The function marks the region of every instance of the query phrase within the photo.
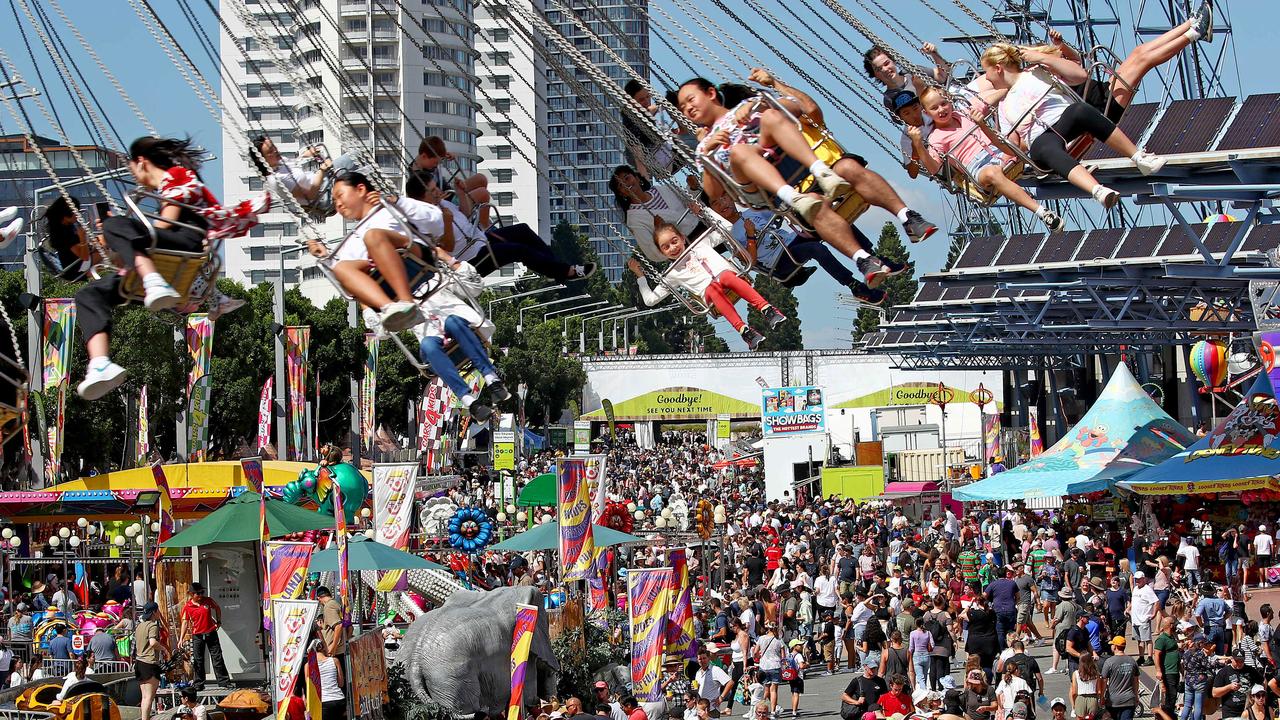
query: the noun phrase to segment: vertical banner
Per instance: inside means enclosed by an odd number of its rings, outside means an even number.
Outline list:
[[[607,584],[609,580],[608,569],[608,549],[603,547],[596,547],[595,552],[596,557],[593,566],[593,574],[587,581],[589,592],[589,611],[593,613],[602,613],[608,610],[608,591]]]
[[[90,593],[89,582],[85,566],[82,562],[76,562],[74,568],[74,586],[75,595],[79,600],[81,607],[86,609],[90,607]]]
[[[692,659],[697,657],[697,642],[694,636],[694,615],[692,601],[692,589],[688,569],[687,548],[678,548],[668,552],[668,558],[672,566],[671,609],[668,618],[666,632],[666,643],[668,652]]]
[[[256,451],[260,453],[271,443],[270,437],[273,411],[272,405],[274,385],[274,377],[269,375],[261,391],[257,427],[257,434]]]
[[[312,457],[318,459],[320,455],[319,430],[320,418],[320,397],[322,384],[320,375],[317,369],[315,379],[315,397],[314,404],[311,410],[311,415],[312,421],[309,428],[310,433]]]
[[[611,443],[617,443],[616,432],[616,414],[611,400],[607,399],[602,399],[602,408],[607,420],[610,439]]]
[[[241,468],[245,486],[248,491],[258,493],[266,498],[266,491],[264,487],[263,470],[260,457],[248,457],[241,459]]]
[[[360,388],[360,402],[359,415],[362,446],[366,452],[371,451],[376,423],[375,416],[376,405],[375,398],[377,379],[377,368],[379,356],[379,341],[375,333],[365,333],[366,354],[365,358],[364,373]]]
[[[272,623],[273,673],[272,687],[275,701],[278,705],[278,718],[285,718],[289,698],[292,694],[299,673],[306,664],[308,654],[306,650],[319,604],[312,600],[281,600],[274,603]]]
[[[1001,424],[999,413],[983,414],[983,430],[985,447],[988,461],[995,457],[1003,457],[1001,442]]]
[[[597,454],[584,457],[585,462],[588,490],[590,494],[592,513],[592,523],[604,516],[609,489],[607,479],[607,455]]]
[[[627,574],[628,607],[631,636],[631,670],[632,694],[640,701],[655,702],[662,699],[663,691],[660,682],[666,633],[665,627],[669,608],[672,580],[672,569],[668,568],[632,570]]]
[[[375,464],[372,471],[373,489],[374,538],[377,542],[407,552],[413,519],[413,510],[418,464],[414,463]],[[402,591],[408,589],[407,574],[404,570],[379,571],[375,590],[379,592]]]
[[[320,690],[322,680],[319,668],[318,656],[314,653],[309,653],[307,658],[306,677],[307,682],[306,687],[305,714],[308,720],[318,720],[322,718],[323,708]],[[286,720],[283,716],[277,720]],[[288,708],[286,703],[284,707]]]
[[[241,466],[245,484],[248,490],[259,494],[259,544],[257,560],[259,574],[262,584],[262,610],[263,626],[265,630],[270,630],[273,616],[271,610],[266,549],[270,536],[266,513],[267,492],[264,485],[263,473],[260,459],[255,457],[241,459]]]
[[[42,386],[46,391],[53,390],[53,416],[46,428],[46,470],[48,483],[55,484],[60,473],[64,442],[66,396],[69,379],[69,368],[73,347],[71,339],[75,329],[76,317],[74,300],[69,298],[45,300],[42,350],[43,354]]]
[[[152,575],[155,576],[155,567],[164,554],[163,543],[172,537],[175,523],[169,485],[162,463],[157,459],[151,466],[156,487],[159,492],[157,511],[160,529],[156,540],[152,561]]]
[[[306,404],[306,379],[310,334],[310,326],[287,326],[285,332],[286,369],[289,433],[288,431],[289,449],[280,448],[280,459],[301,460],[306,452],[306,424],[305,420]]]
[[[270,600],[275,601],[283,599],[300,599],[304,590],[310,562],[316,544],[309,542],[273,541],[265,542],[268,571],[266,580]]]
[[[538,607],[531,605],[517,604],[516,609],[516,617],[513,634],[510,657],[511,671],[511,686],[507,720],[520,720],[523,709],[523,698],[529,655],[538,615]]]
[[[493,454],[492,469],[497,470],[515,470],[515,431],[498,430],[493,432]]]
[[[335,521],[335,544],[337,556],[337,577],[338,595],[344,613],[344,626],[350,626],[351,600],[350,593],[349,578],[347,536],[347,528],[340,484],[336,482],[331,482],[332,503]],[[319,473],[323,476],[330,475],[329,467],[321,467]]]
[[[188,407],[187,421],[188,429],[188,461],[201,462],[206,459],[209,448],[209,417],[211,402],[211,378],[210,374],[214,323],[206,313],[194,313],[187,317],[186,338],[192,365],[188,379],[187,393]]]
[[[1029,457],[1035,457],[1042,453],[1044,449],[1043,442],[1038,423],[1038,408],[1034,407],[1028,407],[1029,435]]]
[[[140,389],[138,401],[138,420],[135,447],[134,467],[141,467],[147,465],[150,454],[148,406],[148,388],[144,384]]]
[[[592,506],[587,481],[586,463],[584,458],[559,458],[557,462],[557,473],[559,509],[561,563],[563,570],[562,578],[565,583],[581,580],[586,580],[590,577],[595,558],[594,549]]]

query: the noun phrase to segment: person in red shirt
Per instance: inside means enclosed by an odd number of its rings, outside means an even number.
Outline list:
[[[773,571],[778,568],[780,559],[782,557],[783,549],[775,538],[771,545],[765,550],[766,566],[766,571]]]
[[[877,702],[883,708],[882,712],[885,717],[891,717],[896,714],[907,716],[914,712],[914,704],[911,694],[906,691],[907,678],[900,674],[895,674],[889,678],[890,692],[881,695]]]
[[[628,718],[628,720],[649,720],[645,711],[639,704],[634,696],[628,696],[620,699],[620,704],[621,708]]]
[[[203,689],[206,676],[205,665],[205,654],[206,648],[212,661],[216,678],[221,686],[229,688],[233,686],[225,664],[217,632],[221,624],[221,609],[217,602],[206,596],[201,582],[192,582],[190,589],[190,596],[182,608],[179,644],[185,643],[189,637],[192,641],[192,660],[194,667],[194,685],[197,690]]]

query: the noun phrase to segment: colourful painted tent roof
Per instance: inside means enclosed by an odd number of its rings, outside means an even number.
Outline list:
[[[955,490],[954,497],[961,501],[1003,500],[1074,495],[1107,489],[1119,479],[1164,461],[1186,446],[1193,438],[1190,432],[1162,410],[1139,385],[1125,365],[1121,363],[1092,407],[1056,444],[1040,455],[1013,469]]]
[[[1119,486],[1144,495],[1170,495],[1267,489],[1280,490],[1276,477],[1280,475],[1280,409],[1272,382],[1266,373],[1260,373],[1250,390],[1236,407],[1209,433],[1190,446],[1158,465],[1126,478]]]

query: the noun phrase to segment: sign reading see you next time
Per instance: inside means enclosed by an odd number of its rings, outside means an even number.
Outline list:
[[[762,390],[762,425],[765,437],[817,432],[825,432],[825,404],[823,388],[814,386],[796,386],[798,387],[766,388]]]

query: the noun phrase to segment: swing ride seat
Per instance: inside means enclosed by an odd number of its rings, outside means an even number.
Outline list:
[[[683,253],[670,263],[660,275],[660,281],[687,309],[696,314],[703,314],[718,318],[720,314],[700,297],[696,297],[666,281],[667,273],[688,255],[698,243],[711,243],[718,253],[720,247],[727,244],[731,250],[731,255],[726,259],[735,273],[740,277],[747,278],[753,264],[745,250],[732,239],[730,229],[718,223],[708,228],[697,237],[691,240]],[[736,302],[739,298],[731,292],[727,292],[730,302]]]
[[[433,286],[432,280],[439,277],[435,263],[426,259],[434,254],[435,238],[418,230],[395,204],[384,197],[379,197],[381,209],[391,214],[409,234],[409,245],[396,249],[404,263],[410,289],[415,297],[426,298],[439,286]],[[361,220],[319,260],[318,265],[322,273],[334,286],[342,297],[349,301],[355,301],[355,297],[343,286],[334,273],[333,267],[338,261],[337,256],[341,249],[363,225],[376,215],[376,210]],[[389,296],[394,297],[394,292],[376,266],[371,261],[369,274]]]
[[[139,188],[125,195],[123,199],[128,210],[146,227],[152,243],[146,253],[152,260],[158,272],[181,297],[179,305],[191,304],[193,286],[209,264],[213,269],[212,277],[216,278],[221,262],[216,253],[211,253],[208,241],[202,251],[185,251],[157,246],[158,238],[154,224],[154,220],[162,220],[172,225],[206,234],[206,228],[178,221],[163,218],[158,211],[149,210],[139,204],[139,200],[149,199],[199,212],[198,208],[171,200],[150,191]],[[128,301],[142,302],[145,294],[142,284],[142,279],[132,267],[125,271],[120,288],[121,295]],[[209,282],[205,289],[210,292],[213,286]]]

